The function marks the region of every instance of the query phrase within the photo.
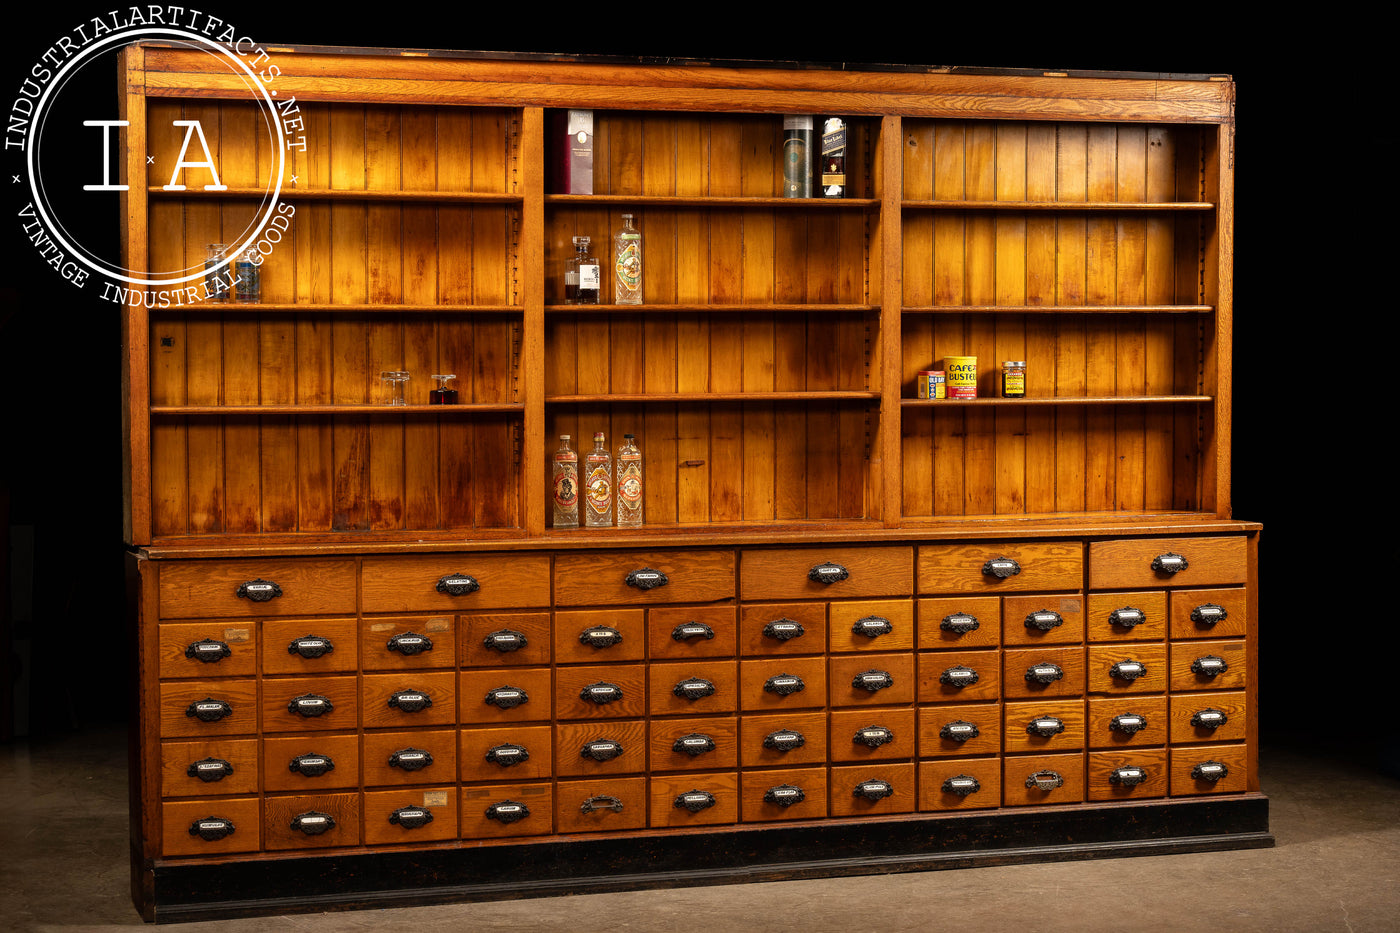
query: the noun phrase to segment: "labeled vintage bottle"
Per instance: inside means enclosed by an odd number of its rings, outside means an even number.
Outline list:
[[[250,247],[242,253],[235,263],[237,277],[234,296],[237,302],[250,303],[261,302],[260,270],[261,260],[257,249]]]
[[[789,115],[784,117],[783,164],[783,196],[791,198],[811,198],[812,189],[813,116],[809,115]]]
[[[625,443],[617,452],[617,526],[622,527],[634,527],[643,525],[643,490],[642,459],[640,451],[635,442],[635,434],[624,434]]]
[[[228,283],[230,268],[219,269],[218,267],[227,257],[227,246],[223,243],[211,243],[206,246],[205,273],[205,286],[209,301],[224,301],[229,299],[230,287]]]
[[[613,523],[613,509],[614,503],[612,465],[612,458],[606,447],[604,432],[598,432],[594,434],[595,448],[587,455],[585,463],[585,527],[610,527]]]
[[[565,302],[569,304],[598,304],[600,299],[601,271],[597,260],[590,251],[591,239],[586,236],[575,236],[572,240],[577,253],[567,261],[565,277]]]
[[[824,124],[821,143],[821,193],[824,198],[844,198],[847,183],[845,163],[846,145],[846,126],[840,118],[833,117],[826,120]]]
[[[579,486],[578,481],[578,454],[570,446],[571,435],[560,435],[560,448],[554,454],[552,485],[553,491],[553,528],[578,527]]]
[[[634,215],[626,212],[622,217],[622,226],[614,236],[614,255],[615,285],[614,303],[619,304],[634,304],[639,305],[643,303],[642,279],[642,250],[641,235],[634,223]]]

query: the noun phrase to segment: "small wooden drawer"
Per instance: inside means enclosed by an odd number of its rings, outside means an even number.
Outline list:
[[[555,669],[555,718],[565,720],[643,717],[646,712],[646,666],[640,663],[584,666]]]
[[[1005,728],[1004,749],[1007,754],[1046,753],[1085,748],[1085,708],[1083,699],[1061,700],[1008,702],[1005,706]]]
[[[825,712],[797,711],[774,715],[744,715],[740,721],[740,763],[744,768],[788,766],[825,763],[827,759],[827,741],[828,719]]]
[[[365,557],[362,564],[361,601],[365,613],[395,613],[415,611],[444,612],[490,609],[544,607],[550,603],[549,583],[550,558],[542,554],[486,554],[465,553],[424,556],[397,556]]]
[[[255,738],[199,741],[166,741],[161,744],[161,795],[165,797],[181,797],[257,793],[259,789],[258,744]]]
[[[314,794],[320,794],[332,789],[357,787],[360,783],[361,770],[359,737],[354,734],[310,734],[293,736],[268,737],[263,740],[263,789],[270,792],[285,791]]]
[[[733,598],[735,590],[735,553],[727,550],[678,550],[674,551],[639,551],[573,552],[557,555],[554,568],[554,597],[556,606],[619,605],[645,605],[686,602],[713,602]]]
[[[363,796],[364,842],[369,845],[396,844],[416,844],[453,839],[458,836],[458,788],[438,786],[426,788],[419,787],[365,792]]]
[[[511,837],[546,834],[553,830],[553,785],[546,783],[465,786],[461,788],[461,836],[465,839]]]
[[[1102,749],[1162,745],[1167,741],[1169,730],[1168,705],[1166,696],[1133,696],[1129,697],[1091,697],[1088,701],[1088,743],[1090,749]]]
[[[560,781],[555,788],[555,819],[558,833],[599,832],[642,829],[647,825],[648,781],[644,776]]]
[[[968,649],[984,647],[996,647],[1000,644],[1001,626],[1001,600],[998,596],[925,598],[918,600],[919,635],[918,644],[919,649]]]
[[[257,681],[250,679],[168,682],[160,685],[161,737],[206,737],[256,733],[258,727]]]
[[[826,649],[826,604],[818,602],[805,603],[782,603],[743,607],[740,612],[739,646],[741,654],[747,657],[772,657],[823,653]]]
[[[740,594],[742,600],[830,599],[909,596],[913,594],[913,549],[908,547],[876,546],[835,546],[743,551],[740,573]]]
[[[548,779],[553,774],[553,732],[549,725],[513,726],[461,729],[459,737],[461,781],[466,782]]]
[[[647,609],[647,623],[649,655],[651,659],[679,659],[705,657],[733,657],[736,651],[736,609],[732,606],[709,606],[705,607],[654,607]]]
[[[918,755],[925,758],[956,758],[980,755],[999,754],[1001,750],[1002,718],[1002,706],[998,703],[922,706],[918,712],[919,734]]]
[[[834,652],[911,650],[914,646],[915,633],[913,601],[907,599],[901,600],[834,602],[829,605],[829,636],[830,650]]]
[[[161,806],[162,832],[162,853],[168,857],[191,856],[220,856],[234,853],[255,852],[261,848],[260,800],[255,797],[211,800],[185,800],[164,802]]]
[[[455,724],[457,720],[456,697],[456,674],[451,671],[406,671],[390,673],[365,674],[362,679],[363,728],[404,728]]]
[[[826,663],[824,658],[793,657],[789,658],[744,660],[740,662],[740,686],[741,708],[746,711],[757,711],[821,707],[825,707],[827,694]]]
[[[740,814],[743,822],[759,822],[789,820],[817,819],[827,817],[827,768],[820,767],[776,770],[740,771],[741,800]]]
[[[997,808],[1001,803],[1001,774],[1002,760],[998,758],[980,758],[962,759],[950,758],[933,761],[923,761],[918,764],[919,792],[919,810],[927,812]]]
[[[1008,649],[1004,652],[1003,691],[1006,699],[1081,696],[1085,691],[1086,660],[1084,647],[1048,647]]]
[[[1134,539],[1117,539],[1091,542],[1089,552],[1091,589],[1152,588],[1166,586],[1218,586],[1245,583],[1247,574],[1246,538],[1240,536]]]
[[[257,669],[257,623],[250,621],[191,623],[161,623],[158,628],[160,678],[201,678],[256,675]]]
[[[251,559],[222,561],[159,561],[159,614],[161,619],[240,617],[264,618],[285,616],[355,613],[355,563],[348,559]]]
[[[1088,594],[1087,637],[1088,642],[1156,641],[1165,640],[1167,631],[1167,594],[1163,591],[1140,591],[1136,592],[1106,594],[1092,593]]]
[[[360,649],[364,671],[437,669],[454,667],[456,660],[456,617],[450,613],[432,616],[380,617],[363,620],[361,624],[362,645]],[[493,653],[492,666],[511,663],[510,656]],[[547,637],[542,649],[544,660],[536,663],[548,663],[548,649]]]
[[[1081,644],[1085,638],[1084,599],[1080,594],[1041,596],[1008,596],[1004,598],[1003,617],[1003,644],[1009,646],[1047,644]]]
[[[1172,692],[1244,689],[1247,684],[1247,672],[1245,642],[1240,640],[1214,642],[1198,641],[1172,644],[1170,652],[1170,688]]]
[[[837,817],[880,816],[914,812],[916,804],[915,766],[913,762],[897,763],[880,763],[834,767],[830,769],[829,783],[831,795],[830,816]]]
[[[459,644],[458,657],[463,667],[537,666],[550,664],[552,656],[552,633],[550,613],[541,612],[509,612],[461,615],[458,619]]]
[[[1079,542],[1038,542],[982,542],[920,546],[918,550],[918,590],[920,594],[1018,592],[1034,591],[1079,590],[1083,588],[1083,545]]]
[[[1170,636],[1174,640],[1245,637],[1248,629],[1248,609],[1247,590],[1241,587],[1176,591],[1171,594],[1171,615]]]
[[[1140,748],[1093,752],[1088,753],[1087,768],[1087,799],[1091,801],[1113,801],[1167,796],[1169,785],[1167,749],[1163,748]]]
[[[1248,790],[1248,757],[1246,744],[1233,745],[1213,745],[1198,747],[1171,747],[1170,752],[1170,792],[1172,796],[1242,793]]]
[[[647,723],[639,719],[592,723],[560,723],[555,728],[555,774],[562,777],[610,775],[645,772],[647,767]]]
[[[301,849],[314,849],[360,845],[359,793],[343,793],[339,794],[286,796],[270,795],[264,800],[264,848],[270,851]]]
[[[832,707],[872,706],[884,706],[912,704],[918,692],[914,656],[911,652],[898,654],[866,654],[832,657],[829,663],[830,671],[829,688]]]
[[[719,661],[687,661],[651,663],[649,670],[649,688],[648,713],[653,716],[717,714],[735,712],[738,708],[738,664],[732,660]]]
[[[1229,741],[1245,741],[1247,733],[1247,702],[1244,690],[1216,693],[1195,693],[1170,697],[1170,741],[1173,745]]]
[[[465,725],[548,720],[552,718],[552,676],[549,668],[517,668],[513,669],[485,669],[465,671],[459,675],[458,686],[460,723]]]
[[[650,825],[654,828],[667,828],[734,823],[739,820],[739,778],[737,772],[725,771],[675,775],[654,775],[649,779],[650,809]]]
[[[917,735],[914,709],[837,710],[830,713],[830,744],[829,761],[834,762],[879,762],[901,759],[910,759],[915,756]]]
[[[267,620],[262,623],[263,656],[261,672],[265,675],[297,675],[351,672],[358,670],[358,641],[355,619],[309,621],[291,620]]]
[[[649,724],[650,767],[651,771],[694,771],[737,768],[738,764],[739,722],[733,715],[676,719],[654,720]]]
[[[1052,805],[1083,802],[1085,798],[1084,774],[1085,758],[1082,752],[1008,757],[1004,759],[1003,802],[1005,806]]]
[[[999,653],[993,649],[966,651],[941,651],[919,654],[917,659],[919,683],[918,700],[922,703],[979,702],[998,700],[1001,694],[1000,682]]]
[[[1156,693],[1166,692],[1168,679],[1167,648],[1166,643],[1136,643],[1120,645],[1092,645],[1087,650],[1087,688],[1089,693],[1114,695]]]
[[[366,733],[364,737],[364,782],[366,786],[391,786],[437,784],[457,781],[457,733],[454,729]]]
[[[356,729],[358,725],[358,692],[356,676],[325,676],[264,679],[262,693],[262,731],[266,733],[295,732],[315,732]]]
[[[556,663],[590,663],[597,664],[646,660],[645,610],[638,608],[617,609],[556,612],[554,622],[554,659]]]

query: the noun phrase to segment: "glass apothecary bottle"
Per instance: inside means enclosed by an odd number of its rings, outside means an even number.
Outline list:
[[[207,301],[226,301],[229,297],[228,273],[232,270],[227,266],[220,268],[220,264],[224,262],[227,256],[227,245],[223,243],[211,243],[206,246],[206,256],[204,264]]]
[[[566,262],[565,285],[565,302],[569,304],[598,304],[600,299],[601,279],[600,265],[590,249],[591,239],[586,236],[574,236],[573,243],[577,253]]]
[[[553,528],[573,528],[578,526],[579,487],[578,480],[578,453],[570,447],[571,435],[560,435],[560,446],[554,455],[552,487],[553,491]]]
[[[598,432],[594,434],[595,447],[586,457],[585,494],[586,500],[585,527],[610,527],[613,523],[614,504],[612,458],[606,446],[604,432]]]
[[[234,265],[237,276],[234,295],[236,301],[244,303],[255,303],[261,300],[260,272],[261,258],[257,250],[250,247],[241,254]]]
[[[430,392],[429,405],[447,405],[456,404],[458,399],[458,391],[450,386],[451,382],[457,378],[455,374],[434,374],[430,377],[438,383]]]
[[[618,527],[634,527],[643,525],[643,482],[642,457],[633,434],[624,434],[624,445],[619,448],[617,455],[616,504]]]
[[[619,304],[634,304],[639,305],[643,303],[642,264],[642,248],[641,235],[635,225],[633,213],[624,213],[622,217],[622,226],[614,236],[614,303]]]

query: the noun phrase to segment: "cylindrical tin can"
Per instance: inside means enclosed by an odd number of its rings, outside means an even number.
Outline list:
[[[1001,394],[1003,398],[1024,398],[1026,394],[1026,361],[1003,361],[1001,377]]]
[[[946,399],[946,379],[944,371],[940,370],[918,371],[916,381],[917,397],[921,399]]]
[[[977,395],[977,356],[949,356],[943,358],[944,368],[946,372],[947,397],[951,399],[975,399]]]

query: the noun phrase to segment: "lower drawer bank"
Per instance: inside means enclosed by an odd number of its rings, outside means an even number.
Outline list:
[[[1238,535],[972,542],[920,541],[428,555],[220,561],[131,557],[136,632],[142,658],[133,760],[133,896],[146,919],[166,921],[313,910],[941,868],[993,863],[1271,845],[1266,799],[1258,792],[1255,746],[1253,537]]]

